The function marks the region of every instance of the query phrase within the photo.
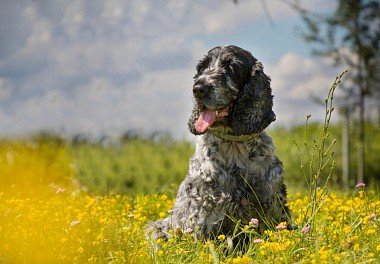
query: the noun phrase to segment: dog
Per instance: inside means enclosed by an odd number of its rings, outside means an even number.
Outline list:
[[[155,240],[159,238],[167,239],[177,232],[193,233],[197,239],[214,237],[222,234],[231,236],[238,221],[245,226],[253,219],[258,219],[258,231],[270,228],[281,222],[290,223],[290,211],[286,204],[286,187],[283,181],[284,173],[282,163],[274,153],[275,149],[271,137],[263,130],[277,118],[272,110],[273,100],[269,78],[263,71],[263,65],[247,51],[234,45],[213,47],[197,65],[193,88],[193,109],[188,123],[189,131],[197,136],[195,153],[190,159],[188,172],[178,191],[172,212],[168,217],[148,224],[148,232],[150,237]]]

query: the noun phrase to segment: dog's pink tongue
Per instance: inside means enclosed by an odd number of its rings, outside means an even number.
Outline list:
[[[201,113],[198,119],[195,123],[195,127],[196,131],[200,133],[204,133],[214,122],[216,117],[216,113],[215,111],[207,110]]]

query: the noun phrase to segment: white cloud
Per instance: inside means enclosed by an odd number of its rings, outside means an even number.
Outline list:
[[[206,2],[138,0],[130,1],[113,0],[101,1],[72,0],[68,1],[57,1],[53,4],[36,1],[10,1],[5,3],[0,11],[0,39],[5,40],[0,43],[0,101],[8,103],[0,105],[0,114],[3,124],[0,128],[0,133],[10,134],[45,129],[65,130],[69,133],[86,132],[97,135],[107,133],[115,135],[128,129],[139,128],[149,131],[158,130],[168,130],[181,136],[187,133],[186,123],[191,106],[191,89],[195,63],[211,48],[207,40],[219,35],[227,36],[245,24],[268,22],[260,1],[241,1],[235,6],[232,1],[211,0]],[[308,91],[313,91],[319,85],[324,86],[329,77],[319,64],[293,54],[287,54],[271,69],[275,93],[285,100],[305,99]],[[281,1],[272,0],[266,2],[274,20],[278,21],[297,15]],[[322,1],[309,1],[308,5],[312,6]]]
[[[330,83],[339,72],[333,69],[330,64],[326,63],[325,61],[318,58],[305,58],[292,53],[288,53],[283,55],[277,63],[272,67],[273,85],[282,96],[295,99],[305,99],[309,98],[311,94],[319,94],[324,92],[330,85]]]
[[[324,109],[317,103],[313,101],[312,97],[316,97],[322,100],[327,97],[327,93],[336,76],[341,72],[341,69],[335,68],[325,60],[317,58],[308,58],[302,57],[294,53],[287,53],[282,56],[276,64],[267,66],[266,69],[272,80],[272,87],[275,98],[275,102],[274,106],[277,116],[277,122],[284,124],[292,124],[303,123],[306,119],[306,115],[311,114],[314,120],[321,120],[324,114]]]

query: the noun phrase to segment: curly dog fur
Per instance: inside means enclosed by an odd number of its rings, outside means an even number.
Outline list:
[[[171,230],[194,233],[197,238],[203,238],[232,233],[238,220],[247,225],[253,217],[259,220],[259,230],[263,230],[283,221],[290,222],[290,213],[286,203],[286,188],[283,182],[284,173],[281,161],[277,158],[272,140],[264,130],[276,118],[272,110],[273,100],[271,93],[270,78],[264,74],[262,64],[247,51],[234,45],[213,48],[197,65],[193,88],[194,100],[194,107],[188,123],[189,129],[197,138],[195,154],[190,160],[188,174],[180,186],[171,215],[166,218],[148,224],[148,233],[152,239],[169,238],[172,234]]]

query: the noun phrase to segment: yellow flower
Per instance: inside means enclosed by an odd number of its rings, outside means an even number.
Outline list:
[[[252,259],[251,258],[247,256],[243,256],[243,257],[238,256],[238,257],[232,259],[232,263],[235,264],[245,264],[250,263]]]
[[[333,259],[335,262],[340,262],[341,260],[341,256],[337,255],[335,255],[334,254]]]
[[[354,246],[354,248],[353,248],[355,252],[358,252],[360,248],[359,244],[357,242]]]
[[[242,263],[246,264],[244,263],[249,263],[252,259],[251,258],[247,256],[243,256],[241,260],[242,260]]]
[[[77,250],[78,254],[79,252],[80,254],[84,252],[84,251],[83,247],[79,247]]]
[[[186,251],[182,248],[178,248],[180,249],[176,249],[175,253],[176,251],[176,254],[181,254],[185,252]]]
[[[219,240],[224,241],[225,239],[225,235],[219,235],[218,238]]]
[[[164,212],[160,212],[159,215],[160,218],[164,218],[166,215],[166,213]]]
[[[159,250],[157,253],[158,256],[161,256],[165,253],[161,250]]]
[[[378,246],[377,244],[376,250],[379,251],[380,251],[380,243]]]
[[[338,208],[340,212],[341,211],[342,211],[347,213],[351,211],[351,208],[349,206],[343,205],[345,206],[341,206]]]
[[[319,254],[319,258],[323,260],[327,260],[328,259],[330,254],[328,253],[330,253],[328,249],[327,251],[323,246],[318,252]]]
[[[351,226],[348,225],[344,226],[343,231],[343,232],[347,234],[351,232]]]

